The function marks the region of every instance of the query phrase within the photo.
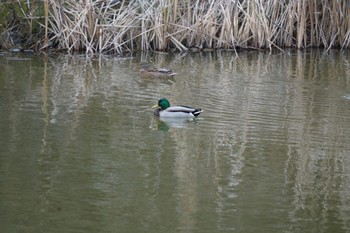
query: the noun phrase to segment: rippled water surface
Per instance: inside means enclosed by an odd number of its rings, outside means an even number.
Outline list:
[[[199,232],[279,232],[350,232],[350,71],[349,54],[332,51],[328,54],[313,50],[307,52],[272,53],[246,52],[237,53],[139,54],[127,56],[105,56],[88,59],[81,55],[49,57],[9,54],[0,56],[0,232]],[[200,107],[205,111],[194,121],[173,120],[162,121],[154,117],[152,107],[160,97],[167,97],[172,103]],[[159,79],[141,78],[136,68],[141,61],[149,61],[156,66],[172,68],[178,74],[173,78]]]

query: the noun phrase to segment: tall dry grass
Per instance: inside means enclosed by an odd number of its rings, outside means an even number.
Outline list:
[[[230,49],[243,48],[268,49],[290,47],[302,48],[313,47],[324,47],[328,49],[335,47],[344,49],[349,48],[350,38],[350,0],[343,1],[335,0],[326,1],[312,0],[291,1],[263,0],[164,0],[153,1],[149,0],[53,0],[47,0],[49,4],[49,40],[58,46],[58,48],[70,51],[79,50],[84,50],[88,53],[105,52],[122,52],[136,50],[160,50],[165,51],[171,49],[185,51],[191,48]]]

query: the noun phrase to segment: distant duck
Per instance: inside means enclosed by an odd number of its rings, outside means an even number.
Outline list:
[[[170,105],[169,101],[165,98],[161,98],[158,102],[159,103],[152,107],[156,108],[154,112],[155,115],[159,117],[179,118],[190,118],[197,117],[203,110],[190,107],[186,106],[170,106]]]
[[[177,73],[172,72],[172,70],[164,68],[156,68],[152,67],[147,63],[141,63],[139,71],[142,77],[153,77],[157,78],[166,77],[171,77],[175,75]]]

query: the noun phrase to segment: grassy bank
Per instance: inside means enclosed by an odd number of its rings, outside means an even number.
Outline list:
[[[13,3],[0,3],[0,9],[3,13],[5,6],[13,5],[18,23],[27,25],[26,29],[30,31],[23,34],[31,35],[32,40],[26,43],[30,46],[41,49],[48,47],[72,51],[84,51],[88,53],[103,52],[115,52],[119,53],[135,50],[158,50],[165,51],[173,49],[181,51],[185,51],[191,48],[202,49],[232,49],[243,48],[266,49],[292,47],[298,48],[317,47],[348,49],[350,41],[350,1],[332,0],[328,1],[310,0],[291,1],[261,0],[164,0],[153,1],[149,0],[57,0],[47,0],[43,1],[30,1],[31,5],[24,1],[10,1]],[[3,28],[0,38],[3,47],[11,46],[11,32],[17,23],[1,24]],[[48,10],[45,18],[45,2]],[[1,16],[0,20],[4,21],[7,16]],[[41,25],[33,30],[33,25]],[[47,26],[44,25],[47,18]],[[45,36],[45,27],[47,32]]]

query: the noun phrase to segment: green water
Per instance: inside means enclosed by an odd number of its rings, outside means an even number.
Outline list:
[[[48,57],[7,54],[0,57],[0,232],[138,232],[209,232],[316,232],[350,232],[350,71],[349,54],[332,51],[328,54],[313,50],[307,52],[266,53],[252,52],[233,53],[141,54],[126,56],[102,56],[89,59],[81,55],[69,56],[64,55]],[[204,112],[194,121],[161,121],[153,116],[152,106],[162,97],[167,97],[172,103],[202,108]],[[141,60],[173,69],[177,74],[173,79],[142,79],[136,69]]]

